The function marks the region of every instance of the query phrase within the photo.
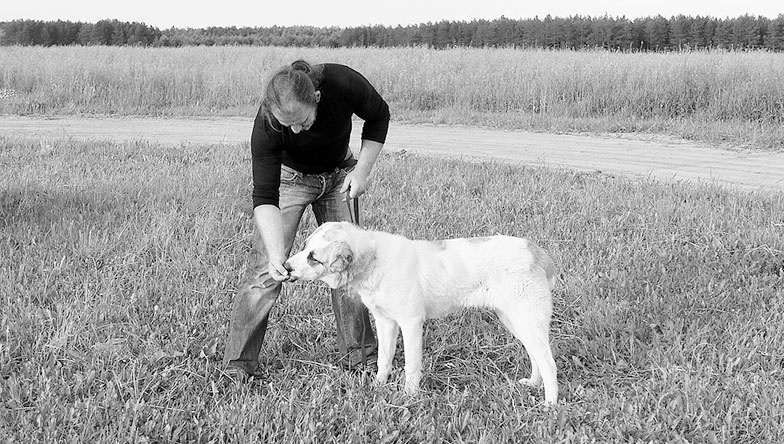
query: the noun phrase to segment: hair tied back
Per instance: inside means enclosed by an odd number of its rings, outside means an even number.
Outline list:
[[[291,65],[291,70],[294,71],[301,71],[305,73],[306,74],[310,74],[312,70],[311,65],[307,62],[303,60],[296,60],[298,61],[294,61]]]

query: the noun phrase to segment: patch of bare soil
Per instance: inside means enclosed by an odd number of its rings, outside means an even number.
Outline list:
[[[731,151],[664,137],[569,135],[538,133],[457,126],[409,125],[392,123],[385,148],[390,151],[406,151],[431,155],[469,159],[495,159],[506,162],[537,165],[669,181],[689,181],[714,183],[749,190],[784,191],[784,152]],[[129,118],[59,117],[55,118],[0,116],[0,134],[49,139],[66,138],[82,140],[144,140],[166,145],[244,143],[249,141],[253,119],[231,118]],[[358,144],[360,125],[356,124],[351,144]]]

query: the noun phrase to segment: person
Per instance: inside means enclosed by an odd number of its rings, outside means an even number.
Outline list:
[[[390,116],[388,104],[365,77],[348,66],[331,63],[312,65],[302,60],[298,60],[274,73],[267,82],[262,102],[254,122],[251,140],[253,189],[252,196],[255,225],[253,245],[244,279],[234,300],[228,340],[224,355],[224,365],[240,369],[250,376],[259,376],[261,372],[258,359],[267,328],[269,313],[288,275],[284,263],[290,253],[299,224],[306,208],[310,206],[318,224],[330,221],[349,221],[351,215],[344,199],[358,197],[366,191],[370,172],[384,144],[388,131]],[[377,345],[367,310],[358,298],[348,298],[344,290],[332,290],[332,304],[336,320],[339,363],[349,369],[375,356]],[[360,149],[357,159],[348,147],[354,113],[363,120]],[[272,276],[274,284],[264,289],[263,279]]]

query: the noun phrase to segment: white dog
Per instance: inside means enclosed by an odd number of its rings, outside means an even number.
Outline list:
[[[285,265],[292,279],[321,280],[332,288],[347,286],[351,293],[359,296],[374,317],[379,344],[377,382],[385,383],[390,373],[399,329],[402,329],[405,360],[405,390],[410,393],[417,393],[422,373],[423,324],[426,319],[440,317],[465,307],[487,307],[493,309],[509,331],[524,344],[531,362],[531,377],[520,382],[534,386],[544,385],[546,404],[556,404],[558,391],[555,365],[549,342],[549,330],[552,311],[551,289],[554,281],[554,265],[546,252],[529,240],[506,236],[455,239],[439,241],[415,241],[388,233],[365,230],[346,222],[323,223],[307,240],[305,248],[288,259]]]

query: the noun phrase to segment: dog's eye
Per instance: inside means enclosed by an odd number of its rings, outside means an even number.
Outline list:
[[[312,251],[308,254],[307,258],[308,262],[312,264],[323,264],[322,262],[314,258],[313,252]]]

